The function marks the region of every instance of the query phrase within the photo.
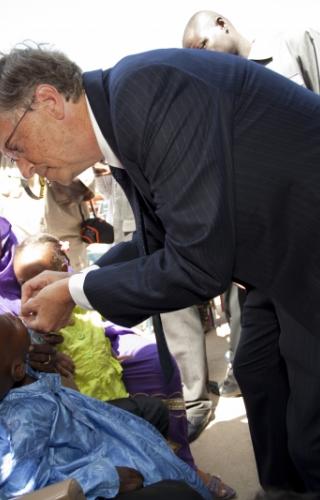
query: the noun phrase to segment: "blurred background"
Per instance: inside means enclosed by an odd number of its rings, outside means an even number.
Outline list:
[[[190,16],[197,11],[205,9],[215,10],[229,18],[244,35],[254,38],[255,33],[268,30],[285,31],[291,28],[311,26],[320,29],[320,0],[270,0],[266,1],[240,0],[163,0],[159,1],[145,0],[89,0],[71,0],[52,2],[44,2],[40,0],[8,0],[1,5],[0,51],[6,51],[16,44],[26,39],[31,39],[37,42],[46,42],[63,51],[85,70],[109,67],[126,55],[151,49],[166,47],[180,47],[184,27]]]

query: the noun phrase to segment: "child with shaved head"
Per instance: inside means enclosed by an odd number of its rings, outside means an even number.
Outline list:
[[[19,318],[10,314],[4,314],[0,316],[0,335],[1,357],[2,358],[0,370],[1,374],[0,383],[0,400],[4,399],[3,398],[12,387],[22,385],[27,381],[29,384],[32,380],[26,373],[26,360],[30,341],[25,327]]]

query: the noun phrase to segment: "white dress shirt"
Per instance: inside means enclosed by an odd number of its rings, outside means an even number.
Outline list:
[[[81,307],[87,309],[93,309],[83,290],[85,277],[90,272],[100,267],[96,265],[92,265],[71,276],[68,285],[71,296],[75,303]],[[86,101],[89,114],[94,132],[102,155],[102,159],[107,165],[119,168],[123,168],[119,160],[112,150],[102,133],[92,111],[88,98],[86,97]]]

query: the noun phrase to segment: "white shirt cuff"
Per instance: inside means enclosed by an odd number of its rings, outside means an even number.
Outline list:
[[[93,310],[92,306],[88,300],[83,290],[84,285],[84,281],[87,274],[93,270],[99,269],[99,265],[92,265],[82,270],[78,274],[74,274],[70,277],[68,285],[69,287],[69,291],[74,302],[81,307],[85,309]]]

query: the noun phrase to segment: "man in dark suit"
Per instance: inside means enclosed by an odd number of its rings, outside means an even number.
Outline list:
[[[287,432],[288,447],[297,472],[296,488],[320,492],[320,450],[319,323],[320,272],[318,224],[320,212],[320,101],[317,96],[282,77],[242,58],[206,51],[176,49],[155,51],[126,58],[109,71],[96,71],[82,75],[77,67],[60,55],[50,52],[27,49],[15,51],[0,60],[0,149],[16,162],[25,177],[35,173],[65,184],[95,162],[103,160],[111,165],[112,173],[125,190],[136,217],[137,233],[132,242],[122,243],[112,249],[97,262],[97,268],[73,276],[45,273],[24,285],[22,313],[30,327],[43,331],[57,330],[67,322],[74,303],[97,310],[112,321],[130,326],[156,313],[174,310],[204,301],[223,292],[232,280],[261,291],[274,300],[278,322],[300,323],[299,333],[281,340],[275,360],[279,374],[276,389],[288,413]],[[160,328],[158,336],[160,355],[166,359],[165,343]],[[308,398],[303,392],[308,384]]]
[[[293,354],[299,347],[293,348],[295,342],[300,343],[300,339],[305,336],[304,327],[298,322],[282,316],[281,323],[277,304],[255,287],[248,287],[246,301],[244,307],[241,336],[235,346],[240,341],[235,357],[234,369],[243,393],[246,406],[250,430],[254,447],[260,481],[264,487],[283,488],[299,487],[301,479],[296,467],[292,462],[287,430],[292,421],[291,414],[292,408],[287,399],[293,395],[296,402],[318,397],[313,392],[313,384],[308,381],[301,387],[294,381],[290,369],[293,362]],[[251,41],[244,37],[227,18],[216,12],[210,11],[199,11],[190,18],[184,31],[183,42],[184,47],[199,48],[229,52],[252,60],[315,92],[320,93],[320,34],[313,29],[297,30],[287,33],[259,36]],[[308,356],[311,346],[308,335],[304,340],[305,353],[300,355]],[[308,439],[312,442],[314,426],[310,426]],[[291,358],[291,362],[284,364],[283,359]],[[301,428],[304,421],[300,420]]]

